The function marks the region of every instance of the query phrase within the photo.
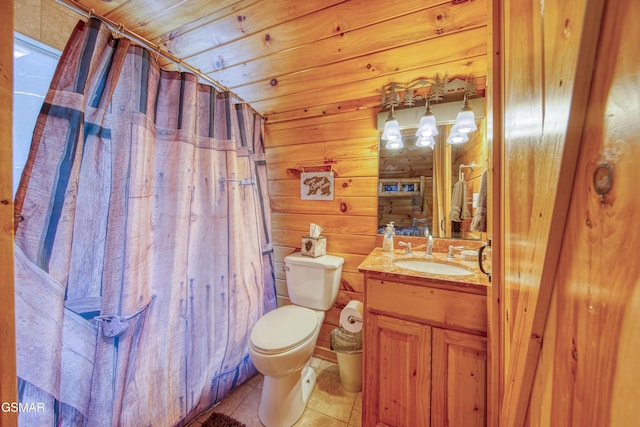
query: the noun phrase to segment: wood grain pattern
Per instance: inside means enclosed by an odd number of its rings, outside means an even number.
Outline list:
[[[164,30],[160,26],[153,32],[155,42],[163,45],[169,49],[194,49],[191,45],[195,43],[201,49],[207,50],[233,41],[237,39],[265,31],[276,25],[314,13],[324,8],[344,2],[346,0],[316,0],[292,3],[287,0],[273,0],[269,2],[254,0],[243,1],[233,0],[226,5],[220,2],[213,3],[205,1],[189,1],[196,12],[192,13],[184,11],[180,8],[181,13],[172,15],[184,20],[184,24],[175,21],[168,23]],[[202,38],[203,34],[211,34],[208,39]]]
[[[361,119],[346,122],[349,126],[336,126],[335,116],[323,123],[296,128],[276,129],[266,128],[265,137],[269,140],[268,148],[294,145],[297,144],[306,144],[314,142],[345,140],[346,139],[357,139],[370,138],[377,135],[372,117],[365,117]],[[310,147],[304,147],[309,151]]]
[[[333,7],[322,7],[309,8],[313,13],[302,13],[296,16],[288,11],[288,3],[270,4],[268,9],[263,6],[263,11],[245,10],[248,16],[258,21],[266,16],[267,25],[271,20],[272,25],[251,31],[251,28],[240,27],[236,21],[234,37],[220,43],[212,43],[211,38],[193,37],[186,40],[177,39],[177,43],[168,46],[173,50],[179,50],[181,57],[186,58],[195,65],[202,61],[204,71],[229,67],[246,62],[246,58],[253,58],[258,62],[262,56],[277,55],[289,49],[303,49],[303,46],[338,36],[343,38],[346,33],[414,11],[420,7],[431,6],[438,1],[421,2],[414,0],[394,4],[392,3],[382,4],[376,9],[367,7],[366,0],[356,0],[352,1],[335,3]],[[212,27],[203,29],[211,34],[225,31],[217,21]],[[213,49],[216,60],[215,65],[206,59]],[[280,57],[267,60],[269,64],[278,66]],[[255,51],[258,46],[264,50],[259,54]],[[349,13],[355,10],[360,10],[357,15]],[[319,51],[311,46],[310,51]],[[238,34],[241,28],[244,34]],[[199,35],[205,34],[199,31]]]
[[[432,328],[432,335],[432,383],[431,426],[447,426],[483,427],[487,425],[486,420],[487,341],[486,337],[438,328]]]
[[[373,177],[353,177],[351,178],[335,178],[334,187],[334,192],[336,197],[375,197],[377,194],[377,179]],[[284,196],[300,192],[300,183],[299,179],[290,179],[286,180],[273,180],[269,189],[272,196]],[[361,222],[350,224],[346,224],[342,221],[340,224],[343,228],[358,229],[365,228],[365,230],[371,230],[370,226]]]
[[[485,312],[484,295],[469,293],[462,284],[446,283],[452,289],[441,289],[442,284],[423,279],[407,278],[407,282],[380,280],[375,272],[365,268],[365,310],[364,393],[363,397],[364,425],[419,426],[486,426],[486,387],[487,357],[486,318],[478,312]],[[429,341],[415,345],[424,335]]]
[[[505,2],[504,36],[505,44],[504,120],[503,183],[501,194],[503,202],[503,281],[502,285],[504,306],[502,342],[503,346],[504,392],[501,421],[517,427],[524,423],[544,332],[554,281],[559,265],[558,261],[579,146],[574,142],[580,138],[591,79],[601,4],[594,2],[587,7],[583,2],[546,2],[541,10],[535,2]],[[523,52],[523,44],[533,47]]]
[[[504,372],[501,368],[502,357],[501,320],[502,288],[502,237],[500,233],[502,229],[502,211],[500,186],[502,181],[502,159],[500,146],[502,139],[503,122],[502,117],[503,85],[502,68],[503,46],[502,42],[503,32],[502,24],[503,2],[493,0],[489,3],[488,20],[488,58],[487,85],[486,97],[487,107],[486,123],[487,127],[487,153],[489,173],[488,178],[488,215],[487,220],[488,240],[484,243],[491,243],[491,277],[492,285],[487,290],[488,323],[487,386],[487,427],[498,427],[501,408],[502,388]]]
[[[403,72],[399,72],[372,79],[364,79],[356,80],[356,75],[352,82],[338,86],[331,85],[302,92],[304,97],[296,93],[263,100],[255,100],[250,103],[259,111],[263,111],[267,118],[273,113],[298,109],[302,110],[307,109],[309,105],[316,105],[331,104],[341,102],[345,103],[355,99],[366,98],[378,93],[382,87],[392,82],[409,82],[424,78],[435,78],[436,74],[443,75],[483,76],[486,71],[486,55],[478,55],[443,63],[433,64]],[[242,96],[251,96],[250,92],[245,94],[243,87],[235,87],[235,91]],[[482,90],[484,86],[481,80],[477,87]],[[328,84],[331,80],[323,80]],[[340,68],[341,63],[335,65]]]
[[[22,34],[44,43],[58,50],[62,51],[74,27],[82,16],[69,9],[62,6],[54,0],[14,0],[15,8],[15,30]]]
[[[412,320],[424,321],[430,324],[457,330],[479,333],[485,333],[487,324],[486,311],[486,296],[423,286],[410,285],[398,282],[368,278],[367,283],[367,310],[385,314],[392,314],[397,312],[399,307],[402,307],[402,317]]]
[[[326,18],[319,13],[288,23],[282,30],[283,34],[280,38],[278,33],[265,35],[244,48],[239,42],[225,46],[225,50],[216,49],[215,54],[222,66],[212,63],[209,55],[189,57],[189,62],[206,72],[226,86],[237,88],[241,84],[257,81],[265,75],[274,77],[304,70],[309,67],[321,65],[385,50],[421,40],[437,37],[441,34],[451,33],[476,26],[486,25],[486,4],[481,0],[455,5],[449,2],[409,14],[397,16],[396,11],[409,2],[396,3],[378,2],[374,8],[368,0],[358,0],[344,4],[349,5],[349,22],[328,27],[327,23],[336,22],[335,12],[340,6],[324,10],[333,17]],[[266,49],[270,56],[256,55],[255,48]],[[329,32],[318,35],[316,28],[327,28]],[[428,2],[413,1],[414,3],[429,6]],[[250,62],[246,61],[247,57],[256,58]],[[359,22],[358,15],[366,19]],[[214,71],[223,67],[224,71]],[[349,27],[353,21],[353,29]],[[304,64],[308,67],[300,68]]]
[[[344,108],[355,100],[377,97],[377,90],[391,81],[409,81],[438,72],[443,75],[474,75],[478,80],[486,76],[486,0],[471,0],[463,2],[436,0],[423,1],[315,0],[304,2],[250,0],[213,2],[202,0],[183,1],[175,0],[124,0],[108,2],[97,0],[77,0],[83,7],[107,18],[138,34],[229,88],[264,115],[275,115],[294,111],[298,114],[325,114],[340,102]],[[55,13],[63,8],[51,0],[40,0]],[[160,56],[159,62],[168,69],[180,70],[181,64],[171,64]],[[60,0],[71,5],[76,4],[76,0]],[[21,4],[30,5],[30,0],[18,0]],[[39,39],[46,39],[47,34],[41,34]]]
[[[274,212],[272,218],[272,226],[274,230],[283,230],[296,231],[300,235],[308,234],[309,228],[309,224],[313,222],[319,223],[323,229],[323,233],[359,235],[370,236],[371,230],[375,230],[377,226],[377,221],[374,216],[368,217],[360,217],[358,221],[346,222],[343,215],[325,215],[319,216],[314,213],[306,214]]]
[[[363,400],[363,425],[372,426],[417,427],[430,425],[431,339],[431,327],[412,322],[377,314],[367,313],[365,319],[367,327],[365,331],[365,367],[364,373],[366,388],[365,393],[368,397]]]
[[[635,47],[640,40],[632,18],[640,12],[637,2],[622,1],[605,3],[602,27],[584,131],[580,140],[581,152],[575,177],[558,272],[554,282],[555,297],[545,332],[545,344],[539,364],[531,402],[527,422],[531,425],[637,425],[635,405],[639,397],[636,385],[639,379],[637,370],[631,367],[637,358],[638,344],[638,297],[640,270],[636,262],[627,262],[619,251],[640,246],[640,235],[635,227],[626,226],[637,221],[640,206],[635,192],[635,179],[640,152],[637,142],[638,123],[632,119],[640,111],[637,103],[626,104],[629,94],[639,92],[640,58]],[[594,172],[597,166],[606,162],[613,168],[614,184],[610,193],[600,198],[595,191]]]
[[[0,274],[3,278],[0,287],[0,299],[3,305],[0,316],[0,361],[0,402],[18,402],[17,376],[16,372],[14,286],[14,264],[13,260],[14,236],[14,214],[12,176],[13,171],[12,162],[12,111],[13,89],[13,43],[1,43],[0,48],[0,230]],[[13,0],[0,3],[0,34],[3,40],[13,40]],[[18,418],[17,412],[5,412],[4,407],[0,417],[0,426],[17,426]]]
[[[378,161],[377,157],[366,157],[362,158],[353,158],[341,160],[336,160],[325,162],[324,159],[318,159],[320,162],[306,161],[300,162],[292,159],[291,162],[272,165],[268,165],[269,169],[268,176],[269,180],[299,178],[301,172],[303,167],[307,166],[322,165],[326,167],[332,167],[336,177],[341,177],[345,178],[352,177],[377,177],[377,171]],[[299,188],[295,195],[299,198]]]
[[[242,90],[253,102],[308,91],[311,84],[316,85],[325,84],[330,81],[333,86],[345,85],[360,80],[369,80],[376,78],[367,85],[375,87],[376,82],[388,80],[397,74],[397,69],[398,58],[403,58],[403,71],[407,75],[402,79],[406,81],[413,80],[410,75],[419,75],[424,72],[423,65],[425,48],[431,52],[429,56],[431,64],[441,64],[445,67],[454,68],[450,58],[467,58],[474,59],[486,54],[486,27],[478,27],[434,39],[409,44],[395,48],[395,54],[390,56],[387,50],[360,57],[345,60],[338,63],[329,63],[296,73],[276,77],[278,83],[274,86],[271,81],[260,81],[242,86]],[[452,68],[450,76],[455,72]]]

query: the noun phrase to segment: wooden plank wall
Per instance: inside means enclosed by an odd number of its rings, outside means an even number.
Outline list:
[[[79,20],[85,18],[53,0],[15,0],[15,31],[32,38],[56,49],[62,51],[64,48],[71,32]]]
[[[637,18],[640,14],[640,3],[633,0],[606,1],[603,16],[601,35],[581,147],[559,262],[560,266],[554,282],[553,302],[545,330],[544,341],[526,421],[528,426],[638,426],[637,404],[640,400],[640,372],[637,367],[640,344],[640,267],[634,254],[640,246],[640,232],[636,224],[640,219],[640,200],[637,196],[637,165],[640,160],[640,146],[638,142],[640,105],[637,101],[640,91],[640,56],[637,47],[640,43],[640,33],[637,29]],[[600,164],[608,164],[613,170],[613,190],[604,197],[599,197],[594,190],[594,172]],[[594,32],[597,23],[588,27]]]
[[[571,409],[571,396],[546,389],[537,391],[545,397],[535,402],[543,407],[530,407],[531,386],[536,372],[546,380],[538,380],[547,387],[556,370],[537,370],[541,346],[553,341],[557,332],[552,326],[545,329],[554,281],[564,273],[565,265],[560,262],[561,247],[572,244],[570,236],[563,236],[591,80],[600,21],[601,3],[578,0],[544,2],[543,8],[536,0],[505,0],[504,7],[503,33],[504,37],[504,143],[502,149],[502,210],[500,291],[502,304],[501,357],[501,370],[504,374],[501,426],[523,426],[529,406],[537,420],[553,400],[560,412]],[[574,387],[584,386],[574,382],[575,368],[560,375]],[[609,425],[584,419],[585,423],[559,422],[553,421],[551,425]],[[564,315],[557,325],[561,329],[578,327]],[[589,292],[582,295],[572,295],[572,304],[578,304]],[[566,361],[573,357],[570,351],[558,356]],[[588,272],[594,266],[582,265],[578,268]]]
[[[345,258],[340,291],[336,304],[326,315],[316,352],[321,357],[335,360],[335,356],[329,349],[329,333],[338,325],[340,309],[352,299],[363,301],[364,277],[358,271],[358,266],[375,246],[377,225],[377,185],[378,163],[377,132],[375,124],[376,108],[366,107],[352,112],[267,124],[265,131],[267,146],[266,151],[272,214],[273,242],[275,249],[277,288],[279,304],[288,304],[285,275],[281,265],[285,256],[300,248],[301,237],[309,232],[309,223],[318,223],[324,230],[323,235],[327,236],[327,252]],[[335,197],[333,201],[300,201],[300,186],[299,173],[301,169],[323,164],[332,165],[335,173]]]
[[[336,62],[326,57],[327,66],[318,67],[317,46],[324,45],[329,41],[309,41],[300,60],[312,68],[280,78],[277,85],[260,91],[264,99],[255,103],[256,108],[266,111],[265,141],[272,212],[274,244],[276,256],[277,288],[280,304],[288,303],[285,277],[282,267],[283,258],[300,247],[300,237],[307,233],[311,222],[320,224],[325,230],[328,253],[345,257],[340,295],[334,307],[327,313],[316,351],[318,356],[335,361],[335,354],[329,350],[329,334],[338,324],[340,308],[352,299],[363,300],[363,275],[357,271],[358,265],[376,245],[378,207],[377,202],[378,152],[376,116],[380,109],[379,91],[390,82],[409,84],[419,78],[472,73],[477,77],[486,76],[486,2],[463,3],[455,17],[464,23],[460,28],[447,20],[454,17],[446,11],[456,5],[441,3],[428,13],[429,17],[444,23],[441,35],[426,39],[419,37],[420,33],[430,33],[436,22],[423,17],[419,7],[430,7],[431,3],[415,3],[414,11],[397,20],[390,17],[409,7],[408,3],[396,4],[389,10],[389,20],[357,31],[360,36],[350,43],[370,45],[369,54]],[[336,196],[334,201],[300,201],[299,170],[316,165],[332,165],[336,175]],[[303,98],[286,94],[288,90],[319,79],[323,80],[324,90],[307,92]],[[392,36],[403,42],[392,50],[382,34]],[[254,94],[245,93],[240,87],[243,98],[250,99]],[[384,14],[376,14],[376,20],[383,19]],[[339,43],[333,48],[343,53]]]
[[[0,48],[0,275],[3,279],[0,283],[0,300],[3,306],[0,312],[0,376],[0,401],[3,405],[0,414],[0,426],[17,426],[18,412],[6,412],[5,403],[17,402],[17,382],[15,344],[16,340],[15,329],[13,247],[14,237],[14,213],[12,179],[12,122],[13,78],[13,48],[12,43],[1,43]],[[13,0],[0,2],[0,35],[2,40],[13,40]]]

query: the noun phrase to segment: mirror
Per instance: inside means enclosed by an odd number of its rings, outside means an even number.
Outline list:
[[[483,199],[480,195],[481,178],[487,165],[486,122],[484,118],[483,98],[479,98],[474,108],[478,130],[470,134],[469,141],[462,144],[449,144],[446,140],[454,120],[443,121],[434,109],[438,122],[439,135],[435,137],[435,148],[415,146],[417,125],[425,107],[418,108],[418,119],[414,112],[396,111],[395,115],[401,125],[404,145],[399,149],[387,149],[384,142],[379,139],[378,223],[378,233],[383,233],[387,223],[394,221],[397,235],[424,236],[426,227],[434,237],[479,240],[486,228],[477,222],[483,214],[478,208]],[[384,112],[378,116],[379,129],[383,126],[388,113]],[[452,204],[452,197],[460,195],[460,202]],[[455,102],[455,108],[460,109],[461,103]],[[469,213],[457,218],[459,212]],[[403,124],[400,118],[406,116]],[[474,217],[480,213],[474,224]],[[445,119],[449,116],[442,114]]]

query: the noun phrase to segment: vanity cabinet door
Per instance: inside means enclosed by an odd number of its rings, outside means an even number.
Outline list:
[[[480,427],[486,426],[486,380],[487,358],[487,341],[486,337],[437,328],[432,329],[432,380],[431,421],[433,426]]]
[[[364,370],[365,378],[365,401],[363,425],[369,426],[418,427],[430,425],[431,361],[431,327],[426,325],[367,312],[365,360]]]

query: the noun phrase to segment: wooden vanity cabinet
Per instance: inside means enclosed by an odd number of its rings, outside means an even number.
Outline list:
[[[425,278],[415,283],[385,280],[365,273],[365,297],[363,425],[372,426],[417,427],[423,426],[446,427],[486,426],[486,362],[487,350],[486,327],[487,323],[486,296],[478,289],[456,290],[441,284],[431,287]]]

